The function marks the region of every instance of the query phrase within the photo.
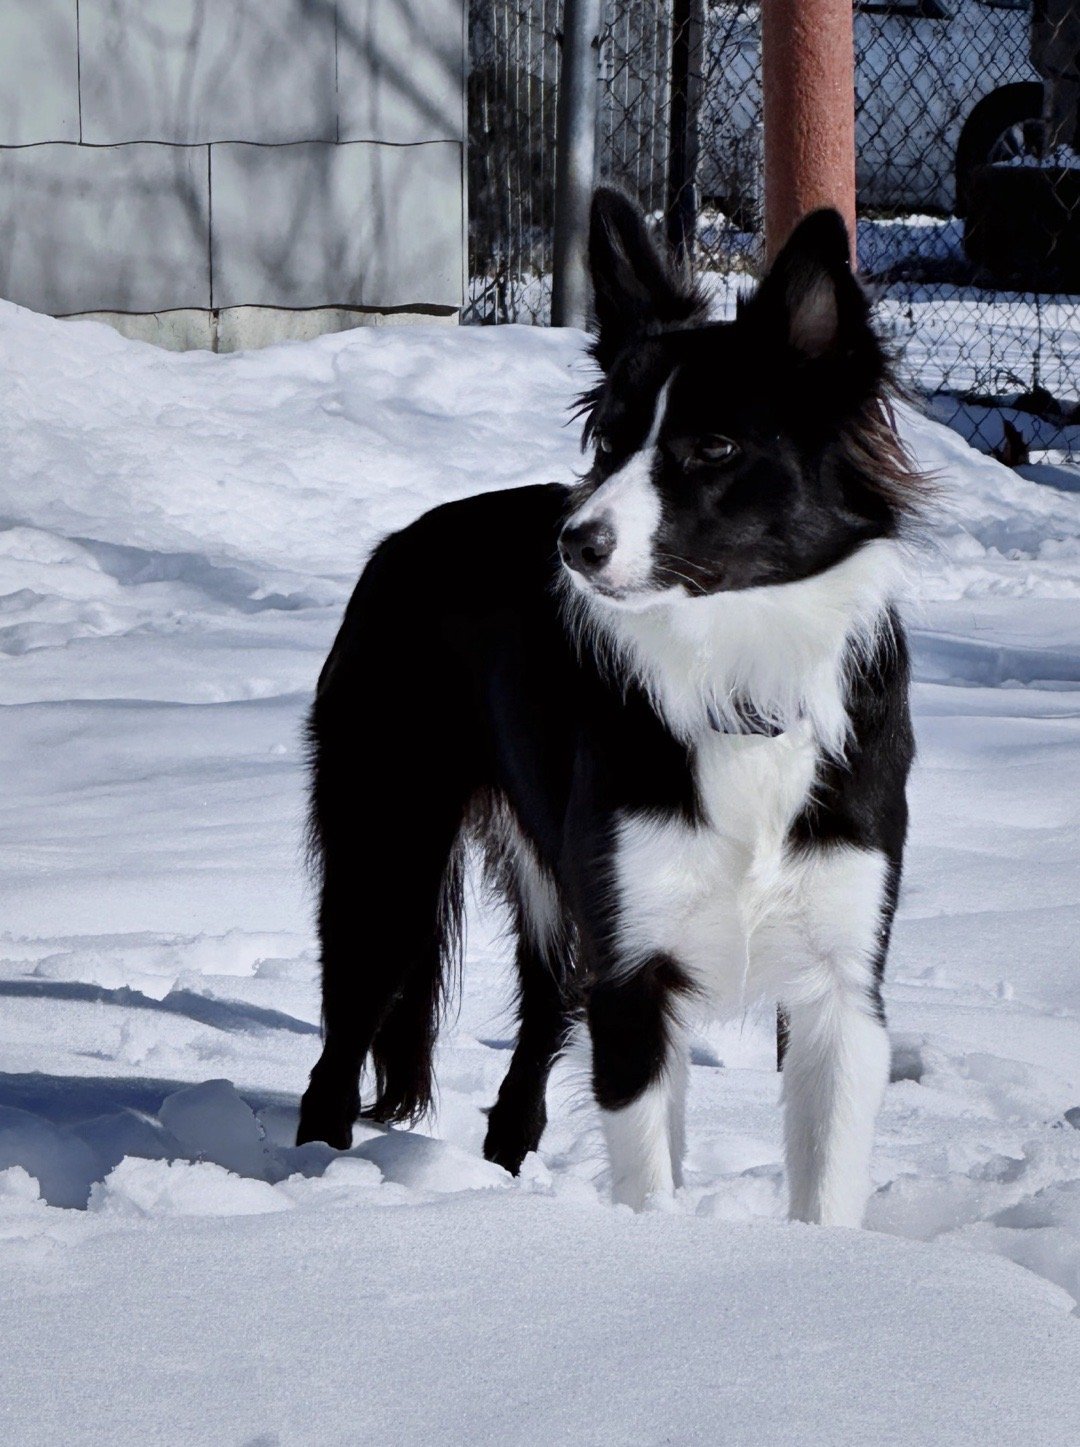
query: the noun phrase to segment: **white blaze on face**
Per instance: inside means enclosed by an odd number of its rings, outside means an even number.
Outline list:
[[[661,519],[661,500],[654,481],[657,458],[657,444],[664,418],[671,381],[669,376],[658,394],[652,424],[643,445],[618,470],[606,479],[570,520],[572,526],[593,522],[602,522],[612,529],[615,539],[615,548],[606,566],[596,580],[604,590],[621,594],[649,588],[653,565],[655,536]],[[575,574],[575,581],[589,589],[591,585]]]

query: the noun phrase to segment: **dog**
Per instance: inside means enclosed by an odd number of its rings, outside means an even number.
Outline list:
[[[545,1083],[576,1017],[589,1026],[592,1086],[609,1152],[614,1200],[640,1210],[681,1185],[689,1024],[700,1010],[731,1018],[758,1001],[780,1005],[786,1040],[782,1082],[790,1217],[857,1227],[866,1204],[874,1121],[890,1073],[881,984],[908,828],[905,787],[913,756],[907,643],[896,609],[907,539],[924,490],[892,423],[893,381],[836,212],[817,211],[801,223],[733,322],[708,321],[704,300],[653,244],[641,213],[621,193],[601,188],[594,197],[589,241],[599,382],[582,400],[583,444],[592,461],[578,487],[529,486],[440,505],[374,549],[319,680],[310,720],[312,849],[318,866],[324,1046],[303,1098],[297,1139],[349,1148],[365,1066],[373,1088],[363,1116],[379,1122],[413,1122],[432,1105],[432,1047],[460,957],[464,849],[478,842],[515,925],[520,1029],[511,1064],[489,1115],[484,1154],[515,1174],[546,1128]]]

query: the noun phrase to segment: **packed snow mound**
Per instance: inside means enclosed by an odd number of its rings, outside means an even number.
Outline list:
[[[401,1206],[379,1206],[361,1180],[330,1209],[289,1215],[259,1208],[259,1195],[245,1192],[229,1219],[189,1219],[104,1212],[85,1224],[27,1208],[14,1249],[28,1260],[0,1301],[9,1419],[18,1422],[20,1447],[64,1441],[75,1421],[86,1441],[478,1443],[722,1442],[737,1447],[898,1442],[968,1447],[974,1426],[993,1447],[1027,1447],[1033,1432],[1050,1441],[1073,1440],[1080,1398],[1075,1383],[1076,1331],[1063,1293],[1005,1262],[858,1233],[759,1223],[718,1229],[716,1223],[483,1191]],[[129,1171],[126,1189],[148,1202],[147,1172]],[[59,1273],[50,1291],[38,1286],[43,1266]]]
[[[578,332],[372,328],[250,355],[165,354],[90,323],[56,322],[0,303],[0,773],[0,1319],[7,1438],[52,1444],[78,1424],[90,1442],[500,1441],[953,1442],[1080,1438],[1076,1303],[1080,1298],[1080,911],[1076,883],[1080,838],[1080,496],[1003,469],[914,411],[900,417],[916,462],[939,479],[939,499],[911,559],[920,766],[913,780],[909,860],[885,993],[894,1053],[863,1234],[787,1226],[772,1022],[764,1017],[704,1028],[692,1044],[687,1185],[664,1215],[636,1218],[610,1207],[601,1142],[580,1061],[556,1069],[544,1142],[515,1182],[481,1158],[486,1114],[508,1065],[514,1035],[505,921],[473,901],[461,1005],[438,1046],[439,1111],[410,1131],[358,1126],[350,1152],[294,1145],[298,1098],[319,1049],[317,957],[301,863],[304,709],[357,570],[379,535],[449,497],[528,482],[571,481],[583,464],[569,407],[592,378]]]
[[[509,1186],[511,1179],[502,1168],[429,1135],[357,1123],[352,1151],[342,1155],[319,1143],[294,1147],[295,1109],[261,1095],[246,1101],[228,1079],[207,1080],[167,1093],[153,1109],[154,1084],[145,1081],[134,1103],[124,1103],[125,1090],[113,1088],[112,1109],[87,1116],[95,1092],[86,1089],[83,1106],[73,1103],[76,1119],[65,1122],[49,1118],[56,1106],[33,1077],[0,1076],[0,1091],[34,1109],[0,1104],[0,1172],[23,1171],[34,1178],[42,1201],[57,1207],[98,1209],[118,1199],[137,1201],[144,1186],[153,1200],[170,1201],[170,1211],[182,1213],[188,1204],[199,1214],[199,1181],[209,1182],[214,1201],[228,1196],[228,1179],[276,1185],[297,1176],[315,1180],[343,1161],[364,1162],[370,1177],[426,1193]],[[286,1209],[292,1197],[288,1190],[283,1197],[257,1194],[249,1198],[279,1202],[265,1209]],[[214,1169],[188,1175],[181,1169],[184,1164]]]
[[[93,596],[113,585],[185,582],[234,604],[266,602],[275,576],[349,584],[373,541],[439,499],[536,482],[570,482],[583,467],[572,405],[596,377],[579,333],[528,328],[360,329],[250,353],[167,352],[125,339],[97,322],[56,321],[0,301],[0,350],[11,363],[0,405],[0,444],[9,463],[0,482],[0,514],[13,524],[4,541],[11,557],[71,569],[62,591]],[[972,539],[993,558],[1022,552],[1045,562],[1080,559],[1080,497],[1033,483],[986,457],[972,467],[970,449],[957,435],[903,408],[902,429],[921,465],[941,480],[951,530],[937,541],[970,566]],[[305,589],[277,599],[278,607],[303,603]]]
[[[0,649],[12,659],[15,697],[50,696],[45,664],[26,655],[83,641],[92,647],[74,652],[76,697],[96,696],[98,645],[118,636],[143,645],[115,686],[125,696],[140,685],[155,697],[206,701],[265,696],[273,689],[270,651],[326,609],[339,610],[372,544],[436,501],[529,482],[572,482],[583,466],[572,404],[595,377],[581,334],[528,328],[368,328],[243,354],[170,353],[125,339],[100,323],[52,320],[0,301],[0,354],[8,361],[1,393],[0,564],[9,583],[0,602]],[[1056,599],[1080,597],[1080,495],[1033,483],[985,457],[973,466],[971,451],[957,435],[904,408],[901,427],[919,464],[940,480],[941,493],[928,548],[919,558],[920,597],[939,600]],[[243,646],[249,662],[228,684],[211,686],[192,668],[193,634],[199,645]],[[171,666],[152,669],[163,654]]]
[[[0,481],[0,516],[17,523],[31,516],[47,536],[66,538],[73,571],[99,571],[146,584],[170,580],[232,595],[244,585],[268,591],[276,574],[301,581],[302,590],[325,578],[350,583],[373,540],[431,504],[433,484],[442,498],[524,483],[571,480],[578,461],[576,430],[564,426],[571,397],[588,385],[591,372],[574,337],[531,329],[367,328],[242,354],[173,353],[124,339],[105,324],[57,321],[0,301],[0,349],[7,362],[0,404],[0,449],[9,462]],[[541,445],[522,446],[518,418],[536,410],[553,420]],[[87,543],[119,545],[124,555],[100,557]],[[47,545],[28,537],[22,545],[30,555]]]

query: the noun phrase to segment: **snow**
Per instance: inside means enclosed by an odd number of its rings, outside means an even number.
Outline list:
[[[879,1130],[867,1231],[829,1231],[786,1224],[771,1021],[757,1017],[703,1029],[693,1045],[687,1186],[669,1211],[635,1217],[607,1202],[601,1144],[579,1051],[555,1072],[547,1138],[516,1183],[480,1156],[485,1122],[512,1044],[504,922],[477,904],[471,916],[463,1001],[439,1048],[439,1116],[410,1131],[359,1127],[351,1153],[292,1145],[298,1095],[318,1051],[316,958],[300,857],[303,779],[299,721],[357,570],[374,538],[437,501],[487,488],[570,478],[580,462],[566,404],[589,380],[580,334],[527,328],[363,330],[238,356],[159,353],[90,323],[58,322],[0,304],[0,651],[3,655],[0,770],[0,1431],[8,1442],[464,1442],[962,1443],[1080,1436],[1080,991],[1077,859],[1080,840],[1080,498],[1053,468],[1019,477],[911,411],[902,426],[942,493],[914,564],[919,753],[908,872],[886,990],[895,1062]]]
[[[764,1224],[723,1226],[691,1217],[647,1217],[522,1194],[511,1204],[499,1194],[466,1191],[409,1206],[379,1201],[380,1186],[361,1181],[299,1217],[278,1212],[219,1219],[110,1215],[112,1232],[51,1241],[14,1300],[21,1324],[4,1354],[20,1402],[29,1399],[20,1444],[54,1444],[78,1421],[81,1441],[121,1442],[138,1419],[143,1442],[674,1443],[711,1440],[738,1445],[893,1441],[969,1444],[974,1421],[994,1444],[1029,1442],[1033,1423],[1047,1441],[1074,1436],[1075,1325],[1039,1278],[986,1258],[855,1234]],[[65,1257],[84,1280],[112,1276],[108,1346],[101,1340],[101,1303],[62,1271]],[[305,1290],[297,1295],[280,1269],[301,1247]],[[269,1318],[282,1349],[271,1359],[259,1323]],[[67,1349],[57,1372],[56,1319],[65,1321]],[[118,1276],[116,1240],[122,1234],[126,1255]],[[106,1356],[123,1364],[123,1373],[110,1374]]]
[[[1045,169],[1075,169],[1080,163],[1080,156],[1072,146],[1063,143],[1049,149],[1040,155],[1034,152],[1026,152],[999,160],[995,160],[995,164],[1011,167],[1023,167]]]

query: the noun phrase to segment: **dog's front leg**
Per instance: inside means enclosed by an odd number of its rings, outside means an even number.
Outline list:
[[[884,1023],[875,1018],[868,1003],[838,986],[824,990],[817,999],[789,1008],[790,1036],[783,1067],[783,1090],[785,1109],[785,1142],[789,1190],[789,1214],[792,1219],[828,1225],[859,1227],[870,1188],[869,1170],[874,1124],[889,1072],[889,1045]]]
[[[859,1227],[870,1188],[869,1170],[875,1120],[889,1076],[890,1049],[880,1000],[879,978],[890,892],[883,887],[889,870],[882,856],[870,851],[837,849],[807,860],[800,890],[799,926],[791,944],[805,955],[782,1001],[790,1030],[782,1068],[790,1218],[819,1224]]]
[[[679,1002],[689,986],[682,971],[670,957],[656,955],[640,965],[594,984],[588,1003],[588,1019],[592,1043],[594,1092],[600,1111],[611,1165],[613,1199],[638,1211],[657,1198],[669,1197],[681,1182],[684,1141],[683,1121],[686,1078],[685,1042],[678,1015]]]

